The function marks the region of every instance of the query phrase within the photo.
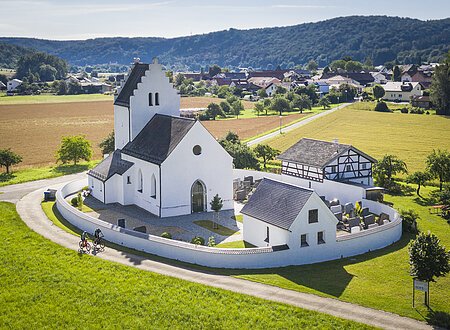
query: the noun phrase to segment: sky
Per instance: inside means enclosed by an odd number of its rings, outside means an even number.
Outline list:
[[[196,0],[78,0],[71,1],[60,0],[0,0],[0,37],[30,37],[47,39],[68,40],[118,36],[129,37],[163,37],[167,38],[205,33],[233,28],[244,29],[293,25],[308,22],[315,22],[340,16],[361,15],[383,15],[418,18],[424,20],[450,18],[450,0],[436,0],[425,2],[421,0],[378,0],[374,1],[356,0]]]

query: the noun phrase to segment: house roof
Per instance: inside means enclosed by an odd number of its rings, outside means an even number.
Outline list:
[[[89,175],[100,180],[104,182],[106,181],[115,174],[123,175],[134,163],[121,159],[121,154],[120,150],[116,150],[106,158],[95,167],[88,172],[88,176]]]
[[[350,145],[318,140],[306,138],[303,138],[284,152],[278,156],[278,159],[316,167],[319,168],[323,168],[333,160],[343,153],[351,149],[353,149],[371,161],[376,163],[375,159]]]
[[[176,117],[160,114],[156,114],[146,125],[132,141],[127,143],[122,150],[122,153],[156,164],[161,164],[176,147],[195,123],[195,120],[186,118]]]
[[[241,213],[267,223],[283,229],[288,230],[312,194],[312,190],[270,179],[264,178],[260,183],[246,205],[242,208]]]
[[[419,84],[421,83],[417,82],[408,82],[404,83],[400,82],[396,82],[388,81],[383,87],[385,91],[394,92],[406,92],[410,91],[414,88]]]
[[[362,85],[366,85],[375,81],[372,75],[368,72],[346,72],[338,73],[330,72],[328,73],[322,74],[321,80],[322,79],[329,79],[339,75],[343,77],[349,78],[356,81]]]
[[[124,86],[121,89],[114,103],[116,105],[128,107],[130,103],[130,97],[133,95],[134,91],[137,87],[137,85],[141,80],[145,73],[149,68],[149,64],[135,63],[128,77],[125,82]]]

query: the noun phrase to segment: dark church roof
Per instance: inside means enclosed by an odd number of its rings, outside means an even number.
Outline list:
[[[311,139],[307,138],[303,138],[298,142],[277,157],[278,159],[320,168],[324,167],[338,156],[352,148],[359,153],[371,161],[376,163],[376,160],[360,151],[350,145],[324,141]]]
[[[127,143],[122,150],[122,153],[156,164],[161,164],[176,147],[195,123],[195,120],[190,119],[159,114],[156,114],[132,141]]]
[[[137,84],[141,82],[141,80],[145,73],[149,68],[149,64],[136,63],[133,67],[124,85],[121,89],[114,103],[116,105],[128,107],[129,106],[130,98],[133,94],[135,89],[137,88]]]
[[[120,150],[116,150],[106,158],[95,167],[88,172],[88,176],[89,175],[100,180],[104,182],[106,181],[115,174],[121,175],[127,171],[134,163],[121,159],[121,154]]]
[[[241,211],[241,213],[267,223],[278,227],[289,231],[289,229],[308,200],[314,191],[285,183],[264,178],[253,193],[248,202]]]

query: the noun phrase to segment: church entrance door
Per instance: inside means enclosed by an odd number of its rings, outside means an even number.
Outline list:
[[[205,211],[206,199],[206,190],[204,185],[201,181],[197,180],[193,185],[191,190],[192,212],[201,212]]]

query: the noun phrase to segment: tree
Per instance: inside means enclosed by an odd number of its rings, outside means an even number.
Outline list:
[[[302,113],[304,109],[311,109],[312,105],[312,104],[311,100],[309,96],[305,94],[300,94],[302,95],[294,95],[294,97],[292,101],[291,102],[291,107],[294,108],[298,108],[300,112],[301,113]]]
[[[241,111],[245,110],[244,109],[242,102],[240,100],[236,100],[231,104],[232,114],[237,116],[236,117],[238,118]]]
[[[431,175],[427,172],[416,171],[407,177],[407,182],[410,183],[417,184],[417,188],[416,192],[419,197],[421,197],[420,192],[421,185],[425,187],[426,181],[430,180],[431,179]]]
[[[433,178],[438,178],[440,183],[440,191],[442,191],[443,183],[450,181],[450,154],[447,150],[443,151],[439,150],[435,150],[427,156],[426,165],[427,163],[427,169]]]
[[[220,104],[220,106],[223,112],[226,114],[230,113],[231,109],[231,108],[230,104],[226,101],[221,101]]]
[[[381,112],[392,112],[389,108],[386,102],[382,101],[377,101],[375,106],[374,111]]]
[[[283,112],[287,112],[291,111],[291,106],[289,102],[285,97],[278,95],[272,99],[270,107],[271,107],[271,109],[277,112],[281,115]]]
[[[260,98],[264,98],[268,97],[268,95],[265,89],[263,88],[262,88],[258,90],[257,94]]]
[[[273,148],[266,144],[258,144],[254,149],[256,156],[259,157],[263,159],[263,166],[265,170],[266,168],[267,162],[274,159],[280,154],[279,150]]]
[[[68,70],[68,66],[65,60],[49,54],[40,52],[36,52],[24,55],[18,60],[17,64],[16,77],[19,79],[32,76],[37,78],[37,76],[42,74],[46,77],[40,77],[43,79],[51,78],[56,79],[63,79],[67,74]]]
[[[422,281],[431,282],[435,282],[434,278],[444,276],[450,272],[450,253],[446,250],[444,246],[440,245],[440,241],[438,237],[428,232],[427,234],[423,233],[419,234],[416,239],[411,242],[409,246],[410,270],[410,275]]]
[[[255,155],[253,151],[246,144],[242,144],[237,134],[233,132],[228,132],[224,139],[219,140],[219,142],[224,149],[233,157],[233,163],[236,168],[242,169],[246,168],[259,169],[259,165],[258,160]]]
[[[441,115],[450,115],[450,50],[444,63],[437,66],[432,77],[432,81],[430,89],[430,94],[431,100],[433,104],[436,108],[436,114]]]
[[[57,161],[61,161],[64,165],[72,160],[75,166],[80,160],[84,160],[89,161],[92,156],[92,148],[90,142],[83,136],[79,135],[77,136],[66,136],[62,138],[60,146],[56,153]]]
[[[375,85],[373,88],[373,93],[374,97],[378,100],[382,98],[385,94],[385,91],[383,87],[379,85]]]
[[[112,153],[115,149],[115,138],[114,131],[112,131],[109,135],[100,142],[98,146],[100,147],[103,155]]]
[[[310,71],[316,71],[318,69],[318,65],[316,61],[312,59],[311,59],[306,66],[306,69]]]
[[[323,97],[319,99],[318,104],[318,105],[323,107],[325,109],[330,107],[330,102],[328,98],[329,97]]]
[[[400,68],[396,65],[393,70],[392,80],[396,82],[402,81],[401,80],[401,72]]]
[[[287,93],[287,89],[280,85],[276,87],[275,94],[279,94],[282,95]]]
[[[0,167],[5,167],[6,169],[6,173],[9,174],[10,172],[10,167],[19,163],[22,162],[22,157],[19,155],[15,153],[9,148],[7,149],[0,149]]]
[[[338,89],[341,95],[341,99],[342,99],[346,100],[344,102],[352,101],[356,95],[357,93],[357,92],[356,88],[348,84],[344,83],[345,84],[340,84]]]
[[[347,61],[345,65],[345,70],[348,72],[359,72],[363,70],[363,64],[357,61],[349,60],[351,61]]]
[[[417,220],[420,218],[418,213],[412,209],[407,209],[409,210],[401,210],[400,213],[402,220],[402,228],[403,232],[407,232],[409,233],[416,234],[418,233]]]
[[[263,102],[259,101],[260,102],[256,102],[254,106],[254,110],[257,114],[258,117],[264,110],[264,106]]]
[[[222,71],[221,67],[216,64],[215,64],[209,68],[209,75],[211,78],[218,74],[222,72]]]
[[[399,159],[394,155],[385,155],[382,159],[375,164],[373,173],[379,185],[389,188],[393,183],[392,179],[393,175],[400,173],[407,173],[407,166],[405,162]]]
[[[213,120],[217,119],[215,118],[220,115],[220,116],[225,117],[225,115],[221,108],[219,104],[215,103],[210,103],[207,107],[207,109],[205,113],[208,117],[213,119]]]
[[[218,194],[216,194],[213,198],[210,203],[211,208],[215,213],[217,222],[215,222],[213,223],[217,226],[214,228],[218,228],[219,218],[219,213],[223,206],[223,202],[221,198],[220,198]]]
[[[58,85],[58,89],[57,94],[60,95],[66,95],[67,93],[67,85],[65,81],[61,80]]]
[[[230,94],[229,89],[230,88],[226,85],[223,85],[219,87],[217,92],[217,96],[220,98],[225,98]]]

